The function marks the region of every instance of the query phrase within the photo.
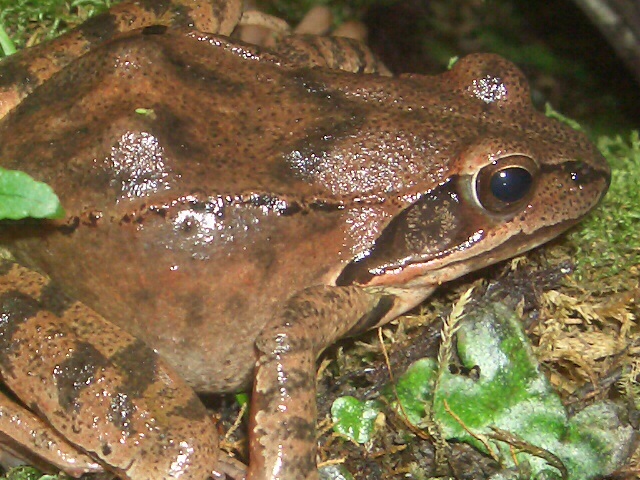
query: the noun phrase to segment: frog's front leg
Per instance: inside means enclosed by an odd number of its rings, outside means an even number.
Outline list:
[[[135,480],[180,478],[199,480],[207,479],[218,466],[217,431],[206,410],[195,394],[178,375],[169,368],[155,352],[132,336],[110,323],[81,303],[70,300],[44,277],[14,263],[2,260],[0,264],[0,374],[4,383],[27,406],[70,443],[122,478]]]
[[[323,349],[340,338],[362,332],[393,318],[397,305],[396,296],[384,290],[370,288],[317,286],[306,289],[290,299],[281,312],[261,333],[256,342],[258,353],[251,410],[249,480],[296,480],[317,478],[315,425],[316,421],[316,358]]]

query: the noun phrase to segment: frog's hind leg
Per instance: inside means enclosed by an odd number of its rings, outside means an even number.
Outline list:
[[[144,2],[126,1],[115,6],[108,11],[91,18],[71,31],[55,39],[21,51],[0,61],[0,119],[34,89],[71,62],[91,50],[94,46],[105,42],[121,33],[152,25],[163,25],[169,27],[188,27],[209,33],[229,35],[238,23],[242,13],[242,0],[148,0]]]
[[[285,58],[295,66],[302,67],[320,67],[362,74],[376,74],[386,76],[391,76],[391,72],[373,53],[365,44],[357,40],[345,37],[305,35],[292,35],[281,38],[271,49]]]
[[[219,455],[216,427],[205,408],[191,389],[151,348],[111,323],[84,305],[67,297],[48,278],[9,261],[0,261],[0,375],[5,385],[26,405],[32,406],[48,425],[65,438],[68,442],[97,460],[110,471],[127,480],[173,479],[196,480],[207,478],[217,467]]]
[[[366,27],[358,22],[346,22],[331,32],[332,16],[330,10],[324,6],[318,6],[311,9],[294,29],[290,29],[284,21],[255,10],[246,10],[239,24],[238,35],[241,40],[264,47],[276,52],[297,67],[321,67],[346,71],[353,73],[363,73],[390,76],[391,72],[371,51],[364,42],[366,38]]]

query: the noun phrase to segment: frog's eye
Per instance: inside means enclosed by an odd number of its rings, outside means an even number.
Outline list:
[[[500,214],[508,214],[516,211],[521,208],[522,204],[528,200],[533,190],[533,186],[539,170],[537,164],[529,157],[522,155],[513,155],[498,159],[489,165],[482,168],[478,173],[475,180],[475,194],[480,205],[490,212]]]

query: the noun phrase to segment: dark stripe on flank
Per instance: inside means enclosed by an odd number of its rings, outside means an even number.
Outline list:
[[[134,416],[137,410],[135,404],[129,396],[123,393],[119,392],[112,396],[110,407],[110,414],[108,418],[113,425],[122,432],[127,432],[130,436],[136,432],[133,427],[134,421]],[[110,452],[107,453],[103,451],[103,455],[107,456]]]
[[[192,28],[196,25],[191,15],[191,9],[183,5],[176,4],[172,5],[170,25],[173,27]]]
[[[295,439],[297,441],[315,442],[315,418],[312,420],[297,416],[288,417],[281,422],[277,438],[285,440]]]
[[[286,378],[286,386],[284,387],[289,394],[295,397],[295,392],[301,391],[304,392],[313,391],[315,388],[315,372],[311,373],[303,369],[286,369],[283,373]],[[265,388],[265,385],[260,385],[261,393],[258,399],[262,401],[260,406],[262,410],[271,411],[277,411],[280,400],[281,386],[276,382],[269,382],[268,388]]]
[[[23,61],[24,54],[19,53],[3,59],[0,71],[0,88],[10,89],[17,88],[23,94],[32,90],[38,84],[37,77],[33,77],[29,69],[29,61]]]
[[[164,2],[156,0],[140,0],[139,2],[142,8],[147,11],[153,13],[157,17],[162,16],[166,11],[170,2]]]

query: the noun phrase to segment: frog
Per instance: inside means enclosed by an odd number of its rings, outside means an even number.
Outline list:
[[[58,468],[74,476],[106,470],[125,480],[185,478],[316,479],[316,360],[330,344],[382,326],[422,303],[441,285],[492,264],[517,256],[550,240],[576,224],[600,202],[610,183],[610,167],[585,134],[535,110],[526,79],[514,64],[494,54],[471,54],[440,75],[404,74],[391,77],[364,44],[345,38],[284,34],[266,48],[233,38],[235,28],[263,17],[243,14],[240,0],[125,1],[60,38],[23,51],[0,62],[0,167],[21,170],[55,189],[66,212],[63,219],[2,221],[0,243],[12,256],[0,262],[0,376],[9,393],[0,396],[0,446],[5,452]],[[218,429],[197,395],[251,389],[248,426],[249,460],[246,468],[218,450]]]

